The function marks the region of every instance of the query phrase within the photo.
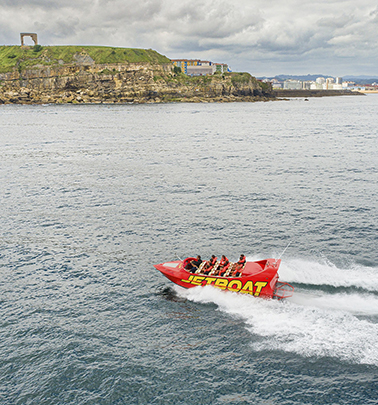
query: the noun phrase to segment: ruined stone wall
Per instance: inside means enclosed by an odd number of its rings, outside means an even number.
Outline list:
[[[22,46],[24,46],[24,37],[31,37],[35,45],[39,45],[38,44],[37,34],[35,33],[20,33],[21,45]]]

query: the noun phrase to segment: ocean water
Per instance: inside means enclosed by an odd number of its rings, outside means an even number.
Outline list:
[[[1,199],[0,222],[0,403],[5,405],[100,404],[378,404],[378,131],[377,127],[378,95],[370,95],[256,103],[134,105],[78,105],[0,106],[0,177]],[[233,261],[243,252],[251,260],[280,256],[283,252],[280,279],[295,286],[294,296],[286,301],[266,300],[213,289],[209,287],[184,290],[172,284],[153,268],[153,264],[194,255],[226,254]]]

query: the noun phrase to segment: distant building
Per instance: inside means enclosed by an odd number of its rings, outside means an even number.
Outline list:
[[[342,88],[346,89],[355,87],[355,82],[349,81],[345,81],[347,82],[342,82]]]
[[[332,78],[328,78],[326,79],[325,88],[327,90],[333,90],[334,84],[335,84],[335,80]]]
[[[333,90],[343,90],[342,84],[338,84],[337,83],[333,84]]]
[[[224,73],[229,71],[228,66],[227,64],[221,63],[217,63],[215,64],[216,68],[216,72]]]
[[[197,59],[171,59],[173,65],[181,68],[182,72],[190,76],[212,75],[216,72],[224,73],[230,71],[227,64],[221,63],[214,63],[210,61],[204,61]]]
[[[316,81],[311,83],[310,88],[312,90],[323,90],[323,83],[319,83],[317,78],[317,80]]]
[[[209,61],[202,61],[198,59],[172,59],[173,65],[181,68],[182,72],[186,74],[191,76],[210,75],[214,74],[216,70],[216,65]]]
[[[365,91],[377,92],[378,88],[377,84],[376,83],[372,83],[372,84],[365,85]]]
[[[272,79],[270,82],[272,86],[273,89],[282,89],[283,87],[283,83],[276,79]]]
[[[294,90],[342,90],[347,87],[344,81],[343,83],[341,76],[336,78],[330,77],[326,78],[322,77],[318,77],[315,81],[304,81],[300,80],[288,79],[283,82],[283,89]],[[276,79],[270,80],[273,89],[278,89],[282,88],[282,82]]]
[[[186,74],[190,76],[197,76],[208,75],[212,75],[215,73],[216,67],[213,65],[194,65],[192,66],[187,66],[187,69]]]
[[[173,65],[179,67],[183,73],[187,74],[187,60],[185,59],[173,59],[171,60],[173,64]]]
[[[311,89],[311,85],[314,83],[311,81],[303,81],[302,84],[302,88],[306,90],[310,90]]]
[[[285,89],[292,90],[301,90],[302,88],[302,81],[289,79],[290,80],[285,80],[283,84],[283,88]]]

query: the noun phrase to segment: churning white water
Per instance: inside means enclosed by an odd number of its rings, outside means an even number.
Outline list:
[[[301,283],[292,297],[284,301],[268,300],[218,290],[212,287],[200,287],[187,290],[176,288],[180,295],[195,302],[215,303],[221,311],[244,320],[246,328],[254,337],[251,344],[255,350],[279,350],[296,353],[305,356],[327,356],[354,363],[378,365],[378,325],[377,321],[378,305],[378,269],[374,268],[340,269],[330,265],[295,259],[287,261],[280,271],[280,280]],[[357,291],[350,290],[343,292],[333,289],[340,286],[356,287]],[[367,285],[366,291],[357,290]],[[329,293],[328,286],[333,291]],[[313,289],[314,284],[317,288]]]

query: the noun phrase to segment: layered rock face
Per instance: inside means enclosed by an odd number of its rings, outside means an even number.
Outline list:
[[[11,72],[0,74],[0,103],[17,103],[21,104],[44,103],[137,103],[183,101],[189,102],[234,101],[250,101],[268,99],[274,97],[270,89],[265,89],[252,77],[240,80],[233,74],[217,75],[210,77],[187,78],[183,75],[175,75],[172,71],[172,64],[152,64],[148,62],[132,63],[96,64],[91,58],[78,58],[76,63],[68,64],[62,63],[58,65],[50,66],[36,65],[31,68],[20,71],[15,69]]]

